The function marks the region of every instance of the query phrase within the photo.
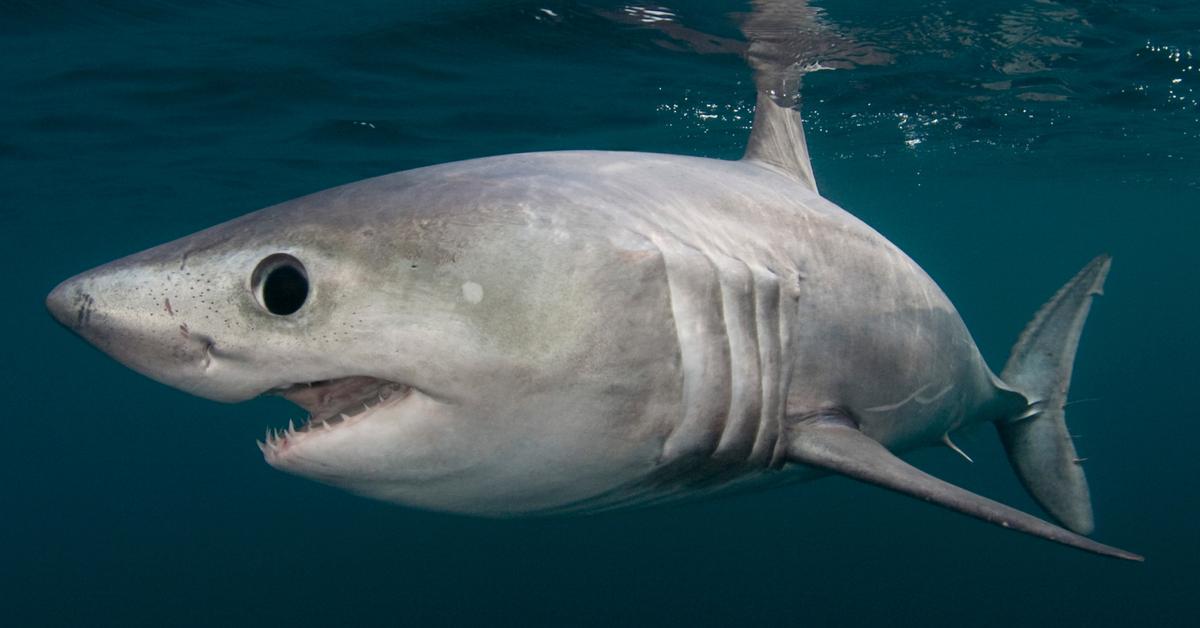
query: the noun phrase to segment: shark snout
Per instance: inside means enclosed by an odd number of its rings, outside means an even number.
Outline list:
[[[148,352],[151,344],[161,343],[164,333],[152,316],[147,316],[145,311],[151,306],[143,296],[130,289],[130,281],[104,267],[100,267],[64,280],[46,296],[46,308],[57,321],[100,349],[125,363],[138,356],[132,354]]]
[[[205,280],[217,273],[212,269],[180,270],[177,264],[164,264],[160,259],[130,258],[94,268],[64,281],[46,295],[46,308],[57,321],[124,366],[162,383],[204,398],[228,402],[243,401],[284,383],[275,369],[265,369],[246,354],[246,346],[256,346],[246,332],[240,310],[230,305],[231,293],[222,293],[218,283]]]
[[[215,352],[213,339],[201,329],[193,329],[197,321],[180,315],[171,304],[171,285],[153,285],[147,278],[127,269],[100,267],[68,279],[53,289],[46,298],[46,307],[56,320],[94,346],[126,366],[161,382],[211,397],[226,397],[202,390]]]
[[[95,307],[95,300],[84,288],[83,283],[78,275],[61,283],[50,292],[46,298],[46,306],[52,316],[61,324],[77,332],[88,324]]]

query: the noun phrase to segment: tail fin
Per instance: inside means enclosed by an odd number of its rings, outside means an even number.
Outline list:
[[[995,423],[1010,461],[1024,486],[1041,507],[1065,527],[1080,534],[1089,534],[1094,528],[1092,510],[1087,482],[1065,422],[1064,410],[1079,338],[1090,308],[1092,297],[1100,294],[1111,263],[1108,254],[1094,259],[1041,308],[1020,336],[1001,375],[1003,382],[1024,394],[1031,401],[1027,411],[1016,417]]]

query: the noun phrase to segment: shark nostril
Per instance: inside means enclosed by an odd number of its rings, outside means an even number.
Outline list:
[[[210,340],[205,342],[203,350],[203,366],[206,371],[211,367],[213,360],[214,343]]]

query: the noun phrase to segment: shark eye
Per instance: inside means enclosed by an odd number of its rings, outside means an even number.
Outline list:
[[[252,276],[251,286],[261,306],[273,315],[285,316],[295,313],[305,304],[309,291],[309,283],[306,270],[301,262],[291,255],[279,253],[268,256],[259,263]]]

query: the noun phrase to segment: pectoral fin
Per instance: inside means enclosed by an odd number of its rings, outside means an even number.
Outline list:
[[[912,496],[985,521],[1097,554],[1129,560],[1142,561],[1142,556],[1102,544],[1005,505],[975,494],[934,477],[908,464],[846,421],[817,418],[797,424],[792,429],[788,452],[789,461],[835,472],[858,480]]]

